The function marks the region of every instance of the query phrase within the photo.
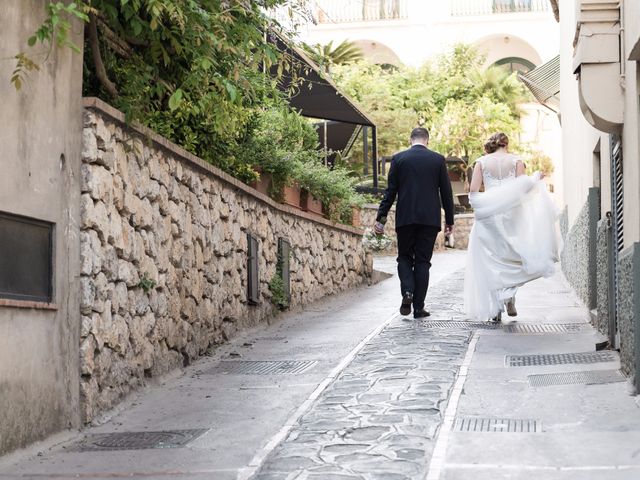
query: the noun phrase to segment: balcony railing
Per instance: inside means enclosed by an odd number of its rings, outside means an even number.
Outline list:
[[[356,1],[334,0],[315,0],[314,16],[318,24],[361,22],[406,19],[408,16],[408,6],[409,0],[360,0]]]
[[[550,4],[549,0],[451,0],[451,16],[474,16],[498,14],[538,12],[542,12],[550,10]]]

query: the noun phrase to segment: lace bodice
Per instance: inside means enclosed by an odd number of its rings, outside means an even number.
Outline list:
[[[481,157],[477,160],[482,166],[484,189],[488,190],[494,187],[499,186],[505,182],[516,178],[516,170],[517,162],[521,160],[519,156],[504,152],[495,152]]]

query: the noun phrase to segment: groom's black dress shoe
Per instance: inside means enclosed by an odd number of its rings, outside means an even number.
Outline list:
[[[422,310],[414,311],[414,319],[417,319],[426,317],[430,316],[430,312],[427,311],[423,309]]]
[[[404,316],[409,315],[411,312],[411,308],[413,300],[413,294],[410,292],[406,292],[403,297],[402,302],[400,309],[400,314]]]

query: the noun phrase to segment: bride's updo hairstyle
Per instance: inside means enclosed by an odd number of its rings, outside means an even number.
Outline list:
[[[485,144],[484,147],[485,152],[488,154],[496,152],[499,148],[503,148],[508,146],[509,140],[506,134],[499,132],[501,133],[496,133],[491,136]]]

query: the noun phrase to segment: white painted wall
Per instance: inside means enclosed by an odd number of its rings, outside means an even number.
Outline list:
[[[301,30],[301,39],[307,42],[325,44],[332,40],[338,42],[345,40],[367,40],[382,44],[393,50],[404,64],[411,66],[418,66],[458,42],[472,43],[485,48],[492,62],[506,57],[517,56],[528,59],[537,65],[554,57],[558,52],[557,40],[559,28],[550,9],[543,12],[534,12],[465,16],[451,16],[452,0],[435,1],[415,0],[406,0],[408,15],[407,19],[362,22],[309,24]]]

